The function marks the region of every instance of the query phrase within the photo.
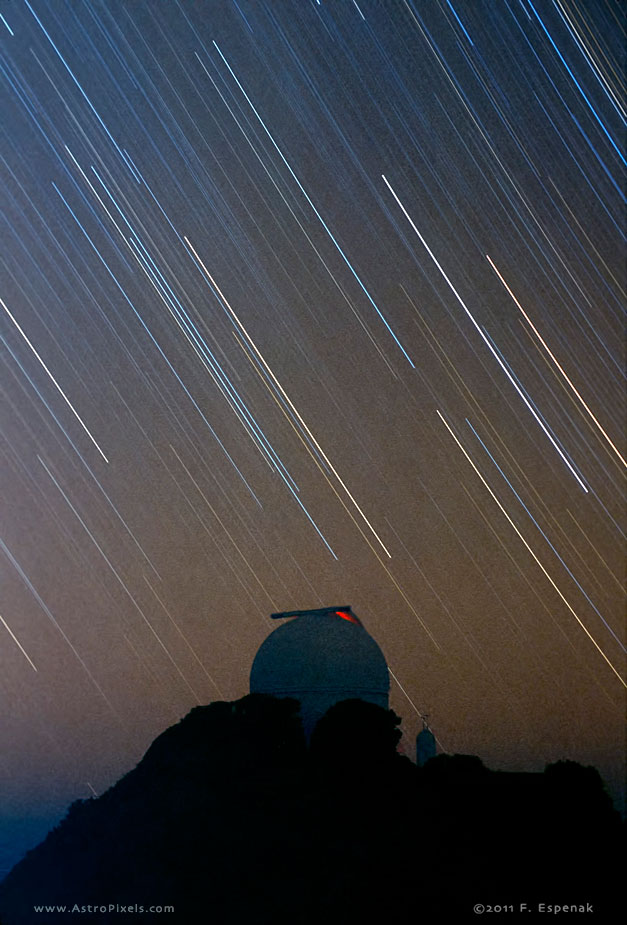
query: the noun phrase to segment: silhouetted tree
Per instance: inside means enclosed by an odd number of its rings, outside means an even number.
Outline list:
[[[359,699],[349,699],[338,703],[331,707],[318,723],[312,734],[310,748],[312,758],[320,764],[330,761],[336,765],[359,765],[361,773],[367,773],[371,767],[380,768],[396,760],[397,756],[396,749],[402,733],[397,725],[402,721],[392,710],[386,710],[379,706]]]

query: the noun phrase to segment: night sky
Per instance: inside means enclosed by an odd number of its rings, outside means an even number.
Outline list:
[[[0,4],[1,138],[0,469],[0,782],[6,815],[60,817],[71,800],[101,793],[137,763],[154,737],[198,704],[244,696],[253,655],[274,624],[271,611],[350,604],[386,654],[392,675],[391,705],[403,718],[403,749],[410,756],[425,713],[443,751],[478,754],[490,768],[536,770],[565,757],[598,767],[616,798],[622,778],[624,474],[624,23],[618,2],[558,0],[125,0],[5,0]]]

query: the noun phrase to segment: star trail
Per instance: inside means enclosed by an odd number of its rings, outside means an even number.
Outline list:
[[[624,248],[624,9],[610,0],[429,0],[142,1],[13,0],[2,4],[0,34],[2,96],[0,356],[1,418],[0,629],[3,700],[0,770],[8,815],[60,815],[70,800],[101,792],[137,762],[154,736],[197,704],[243,696],[255,651],[272,628],[270,613],[347,601],[386,653],[407,754],[427,712],[442,749],[479,755],[490,768],[537,769],[565,757],[598,767],[616,799],[620,790],[625,672],[623,573],[625,529]]]

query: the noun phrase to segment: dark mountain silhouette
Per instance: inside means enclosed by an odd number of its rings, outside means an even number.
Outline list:
[[[551,766],[542,774],[512,774],[488,771],[477,757],[440,755],[418,768],[396,752],[399,718],[391,711],[357,700],[337,703],[318,724],[307,749],[295,701],[251,693],[237,702],[198,707],[156,739],[138,766],[98,799],[74,802],[63,822],[18,864],[0,886],[1,925],[25,923],[159,921],[173,925],[208,922],[223,925],[277,925],[458,920],[475,920],[474,903],[537,907],[537,903],[592,906],[597,914],[617,912],[621,825],[595,769],[564,761]],[[66,905],[67,912],[34,912],[34,906]],[[150,906],[173,906],[175,912],[149,913]],[[112,906],[114,910],[75,913],[71,910]]]

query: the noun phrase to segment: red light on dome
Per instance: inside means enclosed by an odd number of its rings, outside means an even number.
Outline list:
[[[344,619],[355,624],[360,625],[360,621],[352,614],[344,611],[335,611],[335,614],[343,619]]]

